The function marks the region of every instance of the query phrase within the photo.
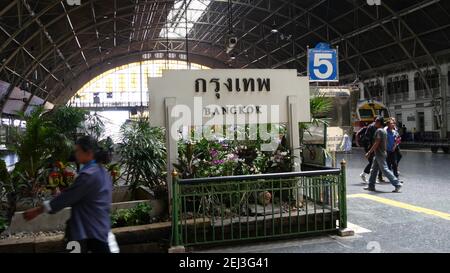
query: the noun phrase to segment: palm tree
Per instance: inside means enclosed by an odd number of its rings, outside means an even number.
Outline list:
[[[327,113],[331,110],[333,106],[333,102],[331,98],[323,96],[324,95],[315,95],[317,96],[312,96],[310,99],[310,108],[311,114],[312,120],[311,118],[311,123],[317,126],[321,123],[328,124],[328,120],[326,117]]]
[[[122,138],[119,144],[118,151],[120,158],[120,165],[124,170],[123,175],[132,189],[135,189],[141,185],[147,186],[153,188],[164,184],[164,174],[166,163],[166,148],[164,142],[164,133],[160,128],[152,127],[147,118],[141,118],[136,121],[128,122],[122,125],[121,130]]]

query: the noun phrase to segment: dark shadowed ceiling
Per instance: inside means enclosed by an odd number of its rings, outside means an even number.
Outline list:
[[[371,6],[364,0],[233,0],[230,7],[228,0],[81,0],[81,6],[69,6],[73,0],[0,0],[0,79],[51,102],[63,103],[85,82],[105,70],[119,64],[141,59],[145,52],[189,52],[189,60],[215,67],[254,68],[296,68],[301,74],[306,71],[305,49],[323,41],[339,46],[341,78],[351,80],[397,71],[433,65],[447,60],[450,54],[450,0],[382,0],[382,6]],[[230,30],[238,37],[238,44],[230,54],[226,53],[225,48]],[[2,108],[13,88],[9,88],[0,102]]]

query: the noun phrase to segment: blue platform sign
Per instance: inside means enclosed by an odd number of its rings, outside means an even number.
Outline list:
[[[315,46],[317,47],[308,50],[308,72],[310,81],[322,82],[331,81],[338,81],[338,74],[339,76],[338,67],[338,54],[336,49],[332,49],[329,44],[325,43],[320,43]]]

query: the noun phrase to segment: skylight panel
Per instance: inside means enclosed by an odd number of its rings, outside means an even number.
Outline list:
[[[161,30],[160,37],[177,38],[185,38],[186,34],[189,34],[193,28],[195,23],[200,19],[207,9],[212,0],[176,0],[173,7],[169,13],[167,17],[167,22],[163,29]],[[187,8],[187,14],[185,13]]]

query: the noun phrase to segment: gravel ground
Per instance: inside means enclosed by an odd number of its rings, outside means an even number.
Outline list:
[[[22,232],[14,234],[3,234],[5,233],[0,234],[0,240],[15,239],[28,238],[32,238],[50,236],[61,235],[65,233],[62,231],[52,231],[50,232],[40,232],[34,233]]]

